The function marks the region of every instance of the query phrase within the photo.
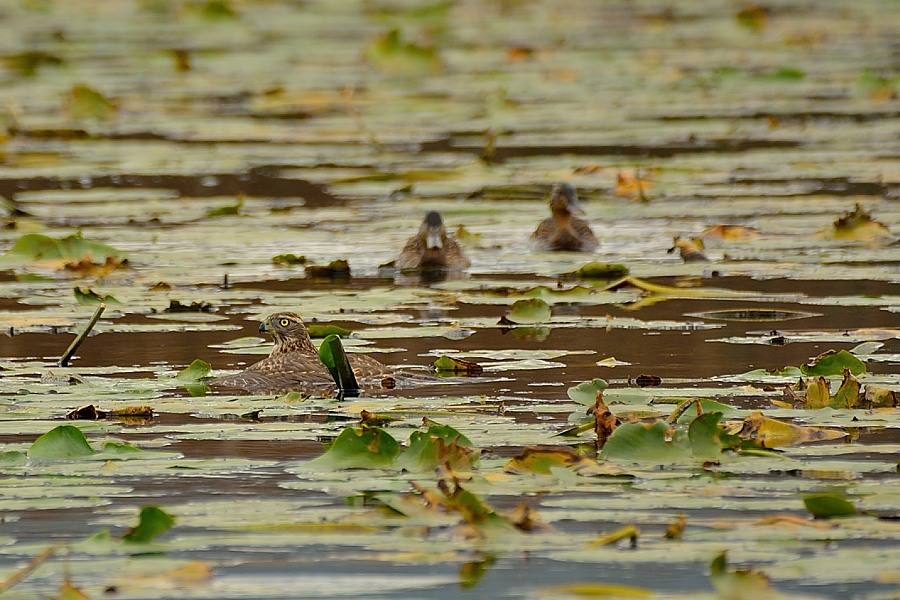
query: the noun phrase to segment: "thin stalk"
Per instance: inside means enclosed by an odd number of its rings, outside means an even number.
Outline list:
[[[91,319],[83,331],[78,335],[59,360],[58,366],[62,367],[66,367],[74,354],[89,334],[100,318],[106,307],[106,303],[100,303],[94,313]]]

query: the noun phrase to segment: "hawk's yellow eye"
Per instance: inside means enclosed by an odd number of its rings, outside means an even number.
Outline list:
[[[287,327],[290,323],[289,319],[283,318],[281,320],[280,318],[279,324],[283,327]]]

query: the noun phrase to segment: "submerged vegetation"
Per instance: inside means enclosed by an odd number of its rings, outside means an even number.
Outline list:
[[[0,479],[0,592],[15,598],[260,597],[472,598],[681,597],[890,597],[897,592],[900,425],[900,306],[896,41],[899,7],[875,1],[754,4],[548,1],[318,2],[45,0],[4,6],[0,119]],[[272,352],[257,324],[274,313],[302,316],[312,339],[306,353],[326,389],[217,390],[213,378],[233,379]],[[565,234],[578,222],[579,244],[533,244],[544,219]],[[570,200],[556,221],[546,216],[553,189]],[[389,366],[357,381],[349,366]]]

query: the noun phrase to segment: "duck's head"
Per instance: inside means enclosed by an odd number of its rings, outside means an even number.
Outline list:
[[[426,249],[431,250],[439,250],[444,247],[444,243],[443,239],[446,234],[442,218],[439,212],[435,211],[431,211],[426,214],[421,227],[420,232],[424,236]]]
[[[555,214],[583,214],[584,212],[578,200],[577,194],[574,187],[567,183],[558,183],[553,185],[551,190],[550,203],[551,211]]]
[[[312,343],[305,325],[300,316],[292,312],[277,312],[265,318],[259,325],[259,332],[273,336],[275,344],[272,354],[296,351],[309,351],[318,352]]]

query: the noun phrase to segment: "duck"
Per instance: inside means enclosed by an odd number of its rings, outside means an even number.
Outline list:
[[[431,211],[426,214],[418,233],[409,239],[394,263],[394,267],[400,270],[423,269],[461,270],[470,266],[471,262],[465,255],[457,241],[450,237],[444,225],[443,219],[440,213],[436,211]]]
[[[575,188],[567,183],[558,183],[552,186],[549,204],[552,215],[541,222],[531,236],[529,244],[534,250],[565,251],[581,251],[588,252],[596,250],[600,244],[587,222],[575,216],[584,212],[579,203]]]
[[[253,364],[240,373],[219,377],[212,380],[211,385],[224,388],[240,389],[250,393],[284,393],[292,391],[326,390],[334,387],[334,381],[329,371],[321,361],[304,322],[298,314],[284,311],[275,313],[263,319],[259,326],[259,333],[271,335],[275,344],[267,357]],[[387,367],[375,359],[361,354],[352,354],[350,360],[355,375],[361,379],[379,377],[387,372]]]

